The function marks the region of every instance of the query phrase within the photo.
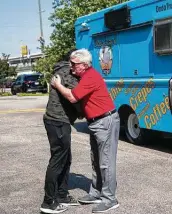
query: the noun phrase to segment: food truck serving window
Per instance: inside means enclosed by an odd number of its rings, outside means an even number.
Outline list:
[[[123,7],[117,10],[111,10],[108,12],[104,14],[104,18],[105,26],[110,29],[113,30],[126,28],[130,26],[130,21],[131,23],[130,16],[130,11],[128,7]]]
[[[157,21],[154,26],[154,49],[155,53],[159,54],[160,55],[168,54],[172,54],[172,18],[167,18],[169,19],[161,20]]]

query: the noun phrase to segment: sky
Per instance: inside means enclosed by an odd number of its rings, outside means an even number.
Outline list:
[[[10,54],[10,56],[20,56],[20,49],[22,45],[27,45],[30,50],[31,54],[41,51],[36,48],[40,46],[39,42],[37,41],[40,35],[40,31],[39,16],[38,0],[0,0],[0,56],[2,52],[3,53]],[[41,0],[42,11],[43,27],[43,32],[46,44],[49,44],[50,40],[49,38],[53,29],[54,28],[50,27],[51,23],[48,19],[51,13],[53,12],[52,5],[53,0]]]

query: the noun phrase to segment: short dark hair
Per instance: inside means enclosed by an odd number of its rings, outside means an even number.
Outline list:
[[[67,61],[71,60],[70,59],[70,56],[72,52],[76,51],[78,49],[72,49],[66,53],[63,57],[62,60]]]

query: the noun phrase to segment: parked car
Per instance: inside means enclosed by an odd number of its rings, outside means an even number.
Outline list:
[[[19,75],[13,84],[12,83],[11,89],[11,93],[14,95],[18,94],[16,93],[21,93],[38,92],[47,93],[47,86],[46,81],[44,81],[43,75],[39,73],[36,73],[32,74],[23,74]]]

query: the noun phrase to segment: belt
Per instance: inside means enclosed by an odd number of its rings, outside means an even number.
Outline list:
[[[117,112],[117,111],[115,108],[114,110],[106,112],[106,113],[97,117],[89,119],[88,121],[87,119],[88,123],[91,123],[98,120],[113,114]]]

